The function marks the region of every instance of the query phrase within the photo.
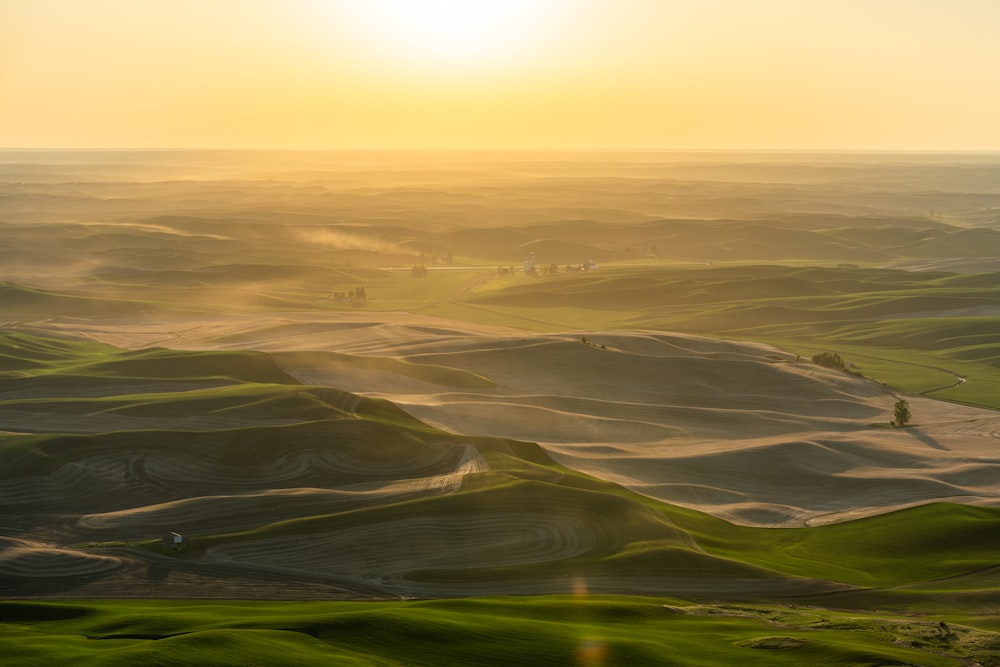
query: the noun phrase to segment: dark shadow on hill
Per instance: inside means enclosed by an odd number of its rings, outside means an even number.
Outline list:
[[[910,435],[929,447],[943,451],[950,451],[949,449],[941,444],[934,438],[927,434],[920,431],[918,426],[909,426],[901,427],[900,430]]]
[[[72,593],[83,587],[96,585],[108,576],[107,572],[88,574],[76,574],[61,576],[40,576],[22,577],[0,576],[0,598],[34,598],[57,597],[72,597]]]

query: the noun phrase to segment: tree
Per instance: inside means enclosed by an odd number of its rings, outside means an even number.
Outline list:
[[[893,424],[898,427],[904,426],[909,423],[912,417],[909,407],[908,401],[904,399],[899,399],[894,406],[894,417]]]
[[[818,365],[836,370],[846,370],[846,364],[837,352],[823,352],[812,357],[812,362]]]

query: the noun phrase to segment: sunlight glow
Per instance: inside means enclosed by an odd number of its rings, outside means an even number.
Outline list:
[[[552,28],[551,21],[560,5],[566,5],[560,0],[368,0],[351,6],[351,19],[361,31],[360,38],[379,51],[383,58],[404,62],[411,66],[458,70],[507,65],[528,58],[543,47]]]
[[[0,0],[0,147],[142,147],[398,149],[563,148],[679,149],[1000,150],[1000,87],[993,85],[1000,44],[993,33],[1000,22],[1000,2],[989,0],[955,2],[786,0],[218,0],[205,2],[166,0]]]

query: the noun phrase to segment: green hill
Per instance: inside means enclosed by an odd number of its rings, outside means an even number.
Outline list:
[[[1,520],[11,549],[0,563],[0,581],[8,595],[35,596],[72,591],[86,595],[201,595],[193,577],[227,588],[227,582],[253,581],[264,590],[308,585],[358,596],[462,596],[507,593],[569,593],[580,580],[593,592],[739,599],[798,597],[900,589],[960,576],[966,591],[988,586],[1000,545],[1000,510],[938,503],[835,525],[810,528],[762,529],[734,525],[698,512],[661,503],[556,464],[539,446],[517,441],[447,433],[420,422],[392,404],[327,387],[303,385],[284,373],[269,354],[242,352],[125,351],[104,345],[10,333],[4,337],[5,354],[21,361],[17,374],[4,379],[0,413],[25,432],[0,434],[0,489],[5,499]],[[481,386],[485,379],[444,367],[370,358],[348,361],[350,355],[326,355],[335,364],[388,369],[432,383]],[[59,385],[37,383],[64,374],[71,384],[93,377],[100,395],[51,395]],[[160,535],[178,529],[189,539],[176,553],[159,544]],[[151,567],[161,572],[155,579],[144,575]]]

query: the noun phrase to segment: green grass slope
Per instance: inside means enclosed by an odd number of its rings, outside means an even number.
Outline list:
[[[121,316],[130,317],[140,317],[151,312],[156,308],[149,301],[137,299],[100,297],[81,292],[60,292],[28,287],[8,282],[0,282],[0,305],[6,321],[19,320],[32,320],[50,317],[54,314],[73,317]]]
[[[420,422],[391,403],[324,386],[299,384],[283,373],[269,354],[242,352],[121,351],[110,346],[10,333],[3,338],[7,357],[22,361],[16,374],[4,378],[0,414],[9,432],[0,434],[0,522],[7,548],[0,557],[0,582],[6,595],[113,592],[205,594],[192,584],[194,575],[216,582],[254,580],[271,590],[293,581],[363,596],[428,596],[571,592],[579,580],[594,592],[742,598],[808,596],[919,586],[960,577],[967,592],[988,587],[1000,546],[1000,509],[938,504],[817,528],[754,529],[662,503],[555,464],[541,448],[529,443],[443,432]],[[487,381],[479,376],[439,366],[331,355],[331,363],[416,376],[428,382],[473,386]],[[97,395],[52,394],[36,380],[63,376],[73,381],[88,377],[104,384]],[[190,539],[182,551],[163,550],[157,539],[168,530],[180,530]],[[200,377],[222,383],[215,386],[187,385]],[[114,381],[126,381],[122,392],[114,393]]]
[[[48,665],[56,662],[109,665],[245,665],[249,664],[346,665],[653,665],[657,666],[794,665],[858,666],[903,665],[950,667],[973,664],[995,666],[1000,634],[983,627],[985,618],[957,619],[952,615],[920,618],[889,613],[834,612],[814,608],[758,605],[692,604],[675,598],[590,596],[581,593],[576,596],[366,603],[301,602],[287,603],[207,603],[168,601],[102,601],[66,603],[0,603],[0,650],[18,665]]]
[[[464,307],[453,305],[441,314],[490,323],[506,320],[525,329],[548,331],[572,329],[660,329],[772,343],[807,356],[829,349],[846,353],[866,374],[907,392],[933,392],[935,396],[990,407],[1000,407],[1000,386],[994,378],[1000,351],[994,332],[1000,324],[1000,280],[996,274],[960,274],[846,266],[738,265],[679,267],[647,265],[602,267],[598,270],[545,277],[538,280],[490,284],[461,298]],[[963,376],[968,382],[954,387]]]

